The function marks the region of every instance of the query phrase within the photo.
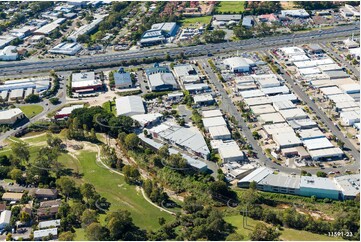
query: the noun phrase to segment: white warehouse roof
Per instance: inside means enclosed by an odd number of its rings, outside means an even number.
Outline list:
[[[308,115],[300,108],[295,108],[293,109],[288,109],[280,110],[279,113],[283,116],[285,120],[300,119],[304,119],[308,118]]]
[[[272,105],[268,104],[264,105],[254,106],[252,106],[252,112],[256,115],[264,114],[269,113],[274,113],[276,112]]]
[[[202,117],[205,118],[216,117],[223,116],[222,112],[218,109],[216,110],[211,110],[203,111],[202,113]]]
[[[333,148],[334,146],[327,138],[323,137],[319,138],[304,140],[303,142],[305,146],[306,146],[309,151],[314,150],[330,148]]]
[[[207,129],[210,127],[219,126],[227,126],[227,125],[223,117],[213,117],[209,118],[204,118],[202,119],[204,127]]]
[[[137,114],[144,114],[145,112],[145,110],[142,98],[138,96],[127,96],[125,97],[121,97],[116,99],[116,103],[117,115],[122,115],[129,116]]]

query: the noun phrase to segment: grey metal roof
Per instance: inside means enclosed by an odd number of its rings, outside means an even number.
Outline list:
[[[300,177],[289,176],[278,174],[270,174],[267,176],[259,182],[258,183],[258,184],[263,185],[267,185],[271,186],[288,188],[299,189],[300,187]]]

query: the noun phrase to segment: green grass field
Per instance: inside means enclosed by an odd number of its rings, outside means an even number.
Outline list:
[[[237,1],[233,2],[223,1],[219,3],[215,10],[218,13],[223,13],[221,14],[228,13],[241,13],[244,11],[244,7],[245,3],[244,1]]]
[[[102,105],[103,108],[107,111],[114,114],[115,116],[116,114],[116,108],[115,101],[106,101],[108,102],[104,102]]]
[[[174,218],[169,214],[161,211],[147,202],[143,197],[140,191],[135,188],[137,187],[126,184],[123,177],[99,166],[96,162],[96,152],[82,151],[78,157],[83,174],[83,178],[84,182],[88,182],[94,185],[98,193],[105,197],[111,203],[110,210],[125,209],[131,212],[134,221],[137,226],[148,229],[156,229],[160,227],[158,223],[158,218],[163,217],[168,221],[172,220]]]
[[[26,106],[21,106],[19,107],[23,112],[28,119],[29,119],[39,114],[43,111],[43,107],[39,105],[24,105]]]
[[[280,239],[284,241],[335,241],[344,240],[341,238],[337,238],[331,237],[324,235],[316,234],[305,231],[302,231],[293,229],[283,228],[285,229],[281,232]],[[236,232],[244,236],[245,240],[249,240],[249,235],[253,230],[258,222],[262,222],[260,221],[254,220],[250,218],[247,219],[247,227],[246,225],[244,229],[243,227],[243,216],[241,215],[233,215],[235,216],[231,216],[225,217],[225,221],[226,221],[236,227]]]
[[[206,24],[204,25],[206,25],[210,23],[212,16],[205,16],[201,17],[187,18],[186,18],[180,21],[181,22],[183,27],[188,27],[192,25]]]

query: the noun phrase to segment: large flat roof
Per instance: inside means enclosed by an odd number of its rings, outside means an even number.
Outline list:
[[[239,183],[247,182],[251,182],[254,181],[257,183],[263,179],[270,174],[274,173],[273,172],[273,170],[267,167],[260,167],[258,168],[240,180]]]
[[[343,154],[342,150],[341,149],[337,147],[333,147],[333,148],[322,149],[316,150],[309,150],[309,153],[311,157],[315,159],[316,158],[323,158],[321,157],[327,158],[337,156],[342,156]]]
[[[225,126],[217,126],[213,127],[209,127],[209,132],[211,136],[212,137],[228,135],[232,135],[231,134],[227,127]]]
[[[271,135],[279,133],[288,133],[293,132],[293,128],[286,123],[275,123],[277,124],[272,124],[264,125],[263,128],[269,135]]]
[[[257,89],[255,90],[251,90],[239,92],[239,93],[244,99],[258,97],[265,96],[265,93],[262,91]]]
[[[298,108],[288,109],[280,110],[279,112],[283,117],[285,120],[302,119],[308,118],[308,116],[302,109],[297,107]]]
[[[268,97],[264,96],[266,97],[249,98],[245,99],[244,102],[249,106],[254,106],[258,105],[271,104],[272,102],[272,100]]]
[[[202,117],[205,118],[216,117],[223,116],[222,112],[218,109],[214,110],[212,110],[202,111]]]
[[[285,122],[285,120],[280,114],[275,112],[276,113],[268,113],[259,115],[258,119],[263,122],[266,123],[281,123]]]
[[[292,145],[294,146],[298,145],[302,145],[302,141],[298,138],[294,132],[290,132],[286,133],[276,133],[272,135],[273,140],[280,146]]]
[[[320,137],[322,138],[318,138],[303,140],[304,145],[306,146],[309,151],[312,150],[324,149],[328,148],[332,148],[335,146],[325,137]]]
[[[342,192],[344,196],[355,196],[360,193],[360,174],[354,174],[350,175],[347,175],[336,177],[334,179],[336,183],[336,184],[340,189]]]
[[[264,104],[266,105],[252,106],[252,112],[256,115],[271,113],[275,113],[276,112],[272,105],[268,104]]]
[[[338,94],[342,94],[343,92],[342,90],[335,86],[331,86],[333,87],[328,87],[320,88],[320,90],[324,95],[328,96]]]
[[[204,118],[202,119],[204,127],[209,128],[209,127],[220,126],[227,126],[227,125],[223,117],[213,117],[209,118]]]
[[[20,108],[13,108],[15,109],[1,110],[0,111],[0,119],[6,119],[4,120],[10,119],[19,115],[23,113]]]
[[[218,149],[218,151],[220,155],[223,159],[232,158],[241,158],[244,156],[243,152],[242,152],[237,144],[238,143],[232,143],[232,145],[220,146]]]
[[[315,128],[308,129],[304,129],[299,131],[299,134],[300,136],[303,140],[317,138],[325,137],[325,136],[318,127],[313,127]]]
[[[299,189],[300,185],[300,177],[290,176],[283,175],[279,174],[270,174],[267,176],[259,182],[257,183],[261,185],[266,185],[271,186],[288,188],[295,189]]]
[[[127,96],[125,97],[121,97],[116,99],[116,103],[117,115],[140,114],[144,114],[145,112],[145,110],[142,98],[138,96]]]
[[[300,188],[312,188],[316,189],[329,190],[338,191],[339,189],[332,180],[328,178],[316,177],[305,176],[301,176]]]

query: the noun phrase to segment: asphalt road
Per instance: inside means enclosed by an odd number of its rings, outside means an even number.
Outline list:
[[[352,71],[358,80],[360,78],[360,74],[359,70],[358,70],[353,66],[345,60],[337,53],[331,48],[324,44],[321,44],[322,48],[326,50],[328,52],[340,62],[348,69]]]
[[[344,26],[337,26],[333,28],[321,31],[315,30],[307,32],[270,37],[249,39],[233,42],[225,42],[219,43],[185,47],[167,48],[152,50],[143,49],[135,51],[127,51],[115,54],[107,54],[88,57],[71,57],[64,59],[40,60],[36,61],[32,60],[28,60],[16,62],[5,62],[0,65],[0,76],[22,73],[31,73],[44,71],[48,71],[53,69],[57,71],[62,70],[68,70],[80,68],[86,69],[91,68],[100,67],[104,64],[118,64],[122,61],[138,60],[143,58],[162,57],[168,53],[172,58],[182,53],[187,56],[199,56],[206,55],[209,53],[215,54],[223,52],[227,52],[237,50],[241,50],[256,49],[260,47],[269,47],[283,45],[288,45],[291,43],[303,43],[323,39],[329,39],[349,35],[353,32],[359,32],[359,23],[356,24]]]
[[[344,134],[336,127],[331,119],[322,111],[319,108],[309,97],[301,88],[301,87],[297,85],[291,77],[285,74],[281,74],[285,81],[290,84],[293,90],[296,94],[302,101],[306,103],[308,107],[309,107],[315,112],[317,116],[328,128],[332,133],[334,135],[340,140],[345,143],[345,147],[351,150],[348,152],[350,152],[355,160],[355,162],[344,167],[350,170],[356,170],[359,168],[360,164],[360,154],[356,147],[352,144],[348,138],[345,138]],[[278,65],[282,72],[286,73],[282,66]]]

